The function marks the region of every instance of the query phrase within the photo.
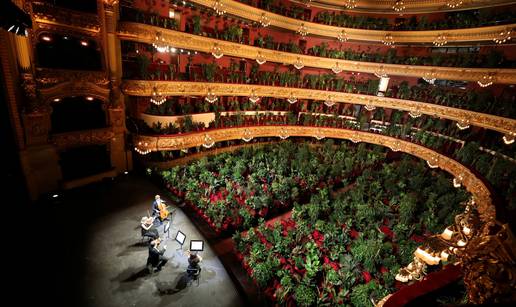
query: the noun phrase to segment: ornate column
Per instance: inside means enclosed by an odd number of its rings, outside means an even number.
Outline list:
[[[101,19],[102,33],[102,42],[104,46],[104,58],[110,81],[110,99],[108,113],[109,119],[109,123],[112,127],[115,134],[111,141],[110,148],[112,165],[116,168],[117,172],[121,172],[131,168],[128,161],[128,156],[132,152],[126,151],[125,144],[125,106],[124,99],[120,87],[122,75],[122,66],[120,41],[116,33],[119,11],[118,0],[99,0],[99,7]]]

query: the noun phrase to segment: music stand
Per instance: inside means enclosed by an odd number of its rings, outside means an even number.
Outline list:
[[[176,235],[175,240],[176,241],[180,244],[180,246],[177,250],[181,249],[181,251],[186,238],[186,235],[179,230],[178,231]]]
[[[204,247],[204,241],[202,240],[190,240],[190,251],[203,251]]]
[[[170,228],[171,222],[169,221],[168,220],[164,227],[164,233],[168,234],[167,235],[167,238],[170,238]]]

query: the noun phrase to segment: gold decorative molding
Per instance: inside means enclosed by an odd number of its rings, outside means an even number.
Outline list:
[[[223,3],[227,14],[237,16],[252,21],[259,22],[264,13],[270,20],[270,26],[282,28],[296,32],[302,23],[306,27],[309,34],[313,35],[336,38],[344,29],[349,39],[358,41],[381,42],[387,34],[391,34],[395,43],[425,43],[432,44],[434,40],[444,30],[410,31],[394,31],[372,30],[349,28],[337,27],[295,19],[270,12],[235,1],[231,0],[224,0]],[[490,41],[499,33],[507,28],[516,28],[515,24],[506,25],[461,29],[450,29],[446,30],[448,42],[467,42]],[[213,0],[192,0],[190,1],[207,7],[213,6]],[[394,1],[390,1],[392,6]]]
[[[111,127],[110,128],[106,128],[90,130],[72,132],[56,134],[51,135],[51,142],[60,150],[67,148],[95,144],[105,144],[111,141],[115,137],[115,133]]]
[[[216,129],[170,136],[135,136],[134,144],[146,144],[145,148],[138,148],[147,151],[178,150],[204,145],[207,138],[212,142],[217,142],[242,139],[245,134],[254,137],[276,137],[280,136],[313,137],[321,134],[327,138],[346,139],[355,142],[365,142],[384,146],[413,155],[427,161],[438,161],[437,165],[442,169],[455,176],[462,178],[462,184],[473,196],[481,217],[485,221],[492,221],[495,217],[495,208],[492,202],[490,192],[483,182],[478,178],[467,167],[452,159],[423,146],[406,141],[391,137],[367,132],[344,129],[323,127],[295,126],[252,126],[222,129]]]
[[[128,80],[122,84],[123,94],[135,96],[151,96],[154,87],[158,88],[164,96],[205,95],[210,91],[218,96],[248,96],[252,93],[260,97],[268,97],[287,98],[294,96],[300,99],[306,99],[326,101],[331,100],[336,102],[356,104],[387,108],[397,109],[410,112],[411,111],[456,121],[467,120],[470,124],[504,133],[516,132],[516,120],[512,119],[434,104],[391,98],[368,95],[295,88],[254,85],[199,82],[165,81],[152,81]]]
[[[468,81],[476,82],[487,76],[494,76],[493,83],[516,84],[516,69],[482,68],[461,68],[428,66],[391,64],[367,62],[353,61],[311,56],[273,50],[225,41],[157,27],[148,25],[130,22],[120,22],[118,35],[121,39],[151,44],[155,41],[156,33],[160,32],[164,43],[174,47],[209,53],[211,53],[215,45],[220,48],[221,52],[226,55],[255,60],[259,53],[267,61],[290,65],[301,61],[305,67],[310,67],[330,69],[337,64],[342,70],[369,73],[374,73],[381,69],[385,74],[390,75],[417,77],[422,77],[430,75],[438,79]]]
[[[32,17],[34,22],[68,28],[76,31],[85,32],[85,31],[98,33],[100,30],[100,24],[98,16],[94,14],[85,13],[54,6],[46,2],[32,2]]]
[[[85,71],[75,70],[55,69],[37,68],[36,71],[37,78],[36,79],[39,87],[42,88],[53,86],[58,83],[74,81],[75,82],[88,82],[102,87],[106,87],[110,84],[105,71]]]
[[[51,87],[38,89],[44,104],[49,105],[54,99],[59,98],[74,96],[89,96],[97,98],[106,102],[109,101],[110,93],[110,89],[106,87],[97,85],[97,84],[91,82],[78,80],[74,80],[66,82],[59,83]]]
[[[500,0],[464,0],[462,5],[456,8],[451,8],[446,5],[450,0],[404,0],[404,4],[405,8],[402,13],[425,13],[451,11],[463,10],[506,5],[515,4],[516,1]],[[348,11],[361,11],[388,14],[400,14],[392,9],[393,0],[356,0],[357,7],[348,10],[343,4],[343,0],[315,0],[310,2],[310,6],[334,9],[340,9]],[[295,0],[292,2],[301,2]]]

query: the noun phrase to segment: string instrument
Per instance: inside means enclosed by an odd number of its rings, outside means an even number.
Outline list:
[[[160,218],[162,220],[166,219],[169,215],[171,213],[167,210],[167,206],[162,202],[160,202],[157,207],[158,207]]]

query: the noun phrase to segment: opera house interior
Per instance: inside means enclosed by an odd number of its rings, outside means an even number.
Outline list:
[[[18,280],[10,282],[19,303],[32,301],[44,306],[385,306],[516,306],[516,39],[516,1],[495,0],[2,0],[0,6],[0,89],[4,219],[14,226],[4,226],[4,243],[12,259],[4,265]]]

